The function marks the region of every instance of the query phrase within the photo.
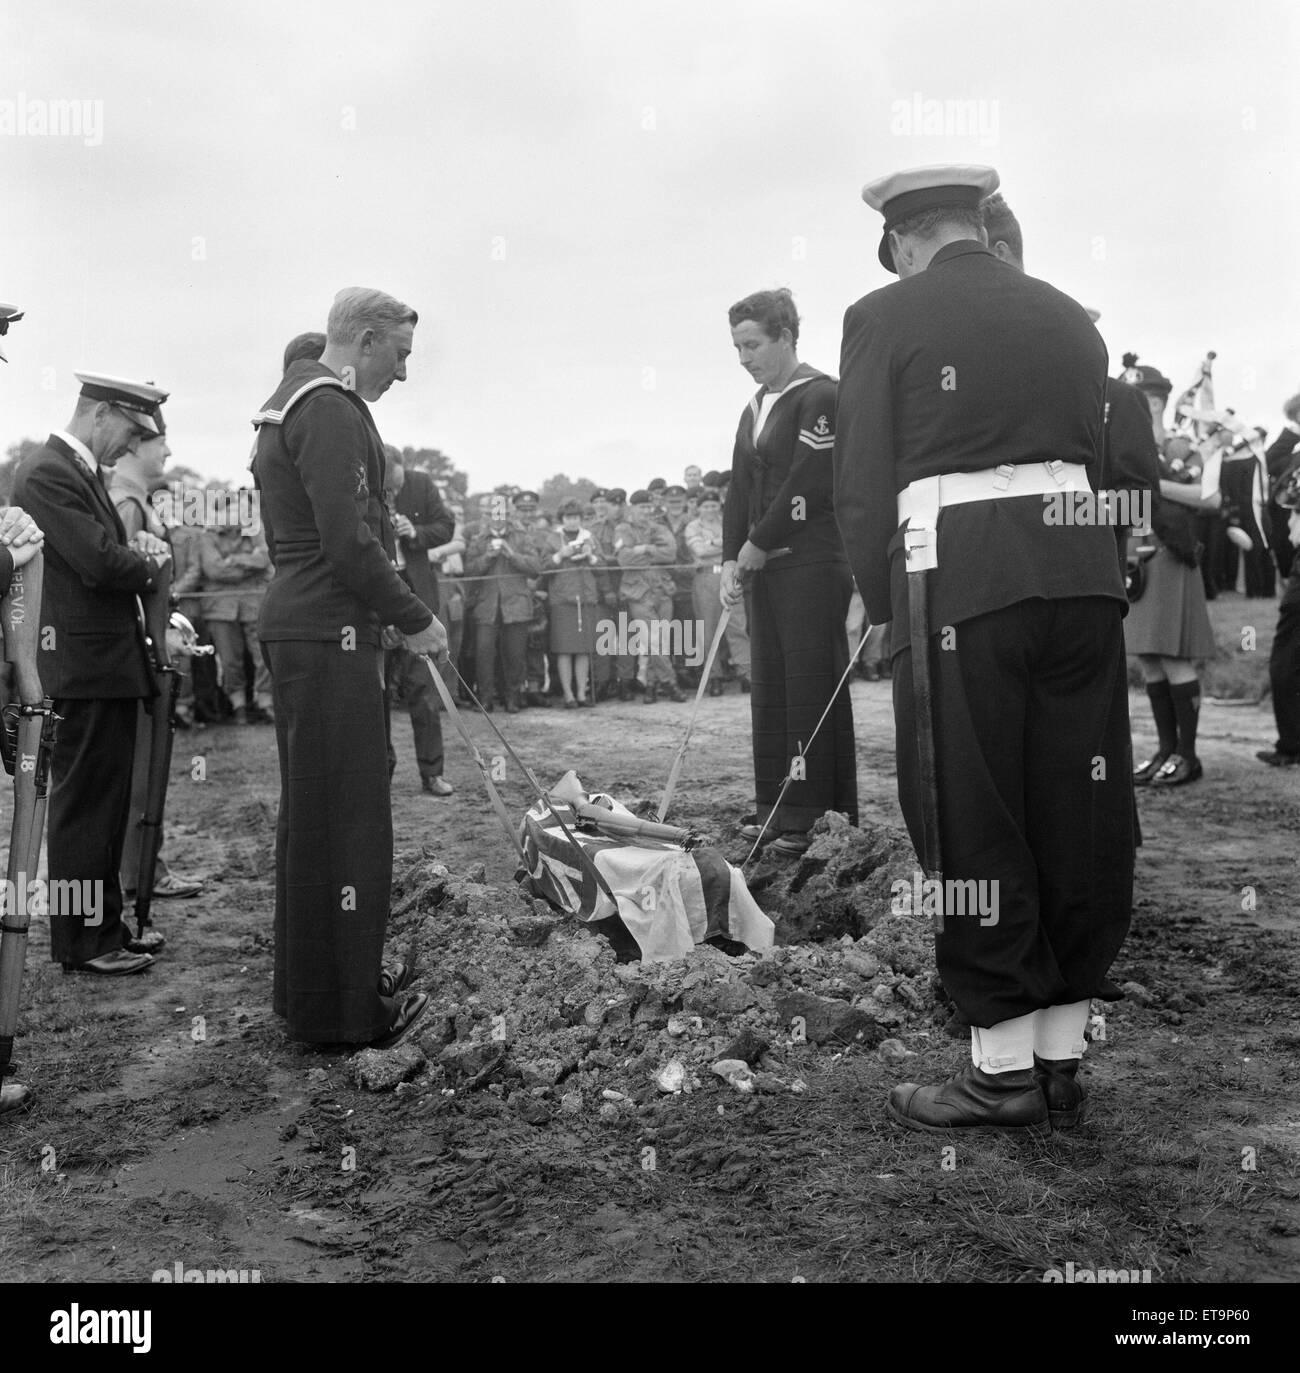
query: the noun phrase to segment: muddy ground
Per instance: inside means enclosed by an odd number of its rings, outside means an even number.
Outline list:
[[[778,954],[736,960],[709,949],[667,968],[620,962],[600,934],[550,919],[512,887],[513,856],[489,813],[473,763],[447,730],[449,801],[421,795],[406,721],[396,720],[394,954],[414,949],[435,1004],[422,1037],[381,1063],[289,1045],[270,1010],[272,839],[278,787],[272,730],[232,725],[177,737],[168,850],[174,868],[206,879],[204,896],[155,908],[169,947],[148,975],[115,981],[66,976],[48,961],[48,929],[38,923],[30,952],[18,1053],[35,1105],[0,1124],[0,1256],[5,1274],[32,1280],[142,1280],[173,1267],[257,1271],[262,1282],[333,1280],[1039,1281],[1050,1266],[1150,1270],[1150,1281],[1282,1282],[1300,1275],[1300,973],[1298,779],[1252,758],[1274,740],[1268,705],[1206,705],[1202,715],[1203,783],[1140,799],[1144,833],[1133,931],[1114,974],[1131,996],[1105,1009],[1105,1028],[1086,1058],[1091,1111],[1081,1127],[1040,1142],[929,1139],[895,1127],[882,1109],[892,1084],[954,1072],[968,1050],[943,1034],[924,932],[886,918],[889,873],[912,865],[897,829],[889,683],[854,683],[865,861],[840,886],[865,893],[852,920],[778,919]],[[625,800],[657,793],[689,708],[632,704],[495,717],[539,776],[555,779],[567,768]],[[705,699],[675,815],[721,835],[749,808],[748,698]],[[798,869],[754,873],[759,899],[793,906],[792,889],[828,879],[816,852]],[[759,1091],[742,1092],[709,1069],[732,1049],[759,1067]],[[789,1042],[794,1010],[834,1012],[808,1042]],[[691,1090],[665,1095],[651,1077],[673,1059]],[[1151,743],[1148,709],[1135,692],[1136,749]],[[514,775],[502,791],[516,814],[530,799]],[[196,755],[205,758],[206,781],[190,777]]]

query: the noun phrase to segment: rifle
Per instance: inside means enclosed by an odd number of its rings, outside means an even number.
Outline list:
[[[4,708],[0,744],[5,770],[14,777],[14,808],[5,889],[0,920],[0,1078],[10,1073],[29,927],[28,886],[36,881],[47,802],[49,765],[57,720],[51,700],[43,695],[37,664],[44,557],[39,551],[26,565],[14,568],[11,584],[0,605],[5,659],[13,665],[17,700]]]
[[[169,559],[158,568],[153,590],[140,596],[139,600],[156,695],[151,704],[147,793],[143,812],[137,823],[139,834],[139,859],[136,880],[135,916],[139,940],[149,924],[156,864],[162,840],[162,827],[175,729],[175,705],[180,689],[180,673],[171,663],[167,640],[169,622],[172,564]]]

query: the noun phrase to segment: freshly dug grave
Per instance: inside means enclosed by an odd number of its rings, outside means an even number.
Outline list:
[[[542,1124],[556,1113],[597,1113],[609,1121],[667,1096],[704,1087],[747,1092],[801,1092],[800,1068],[812,1055],[857,1046],[896,1059],[907,1057],[907,1033],[947,1019],[934,974],[932,939],[924,918],[890,912],[891,883],[910,879],[916,862],[904,835],[886,829],[858,830],[834,815],[820,821],[808,853],[800,861],[763,860],[752,869],[754,895],[779,926],[775,949],[732,956],[706,944],[677,961],[643,963],[615,951],[626,943],[553,911],[519,889],[488,886],[480,864],[458,876],[430,856],[404,855],[393,891],[392,943],[417,961],[416,984],[434,1000],[420,1039],[388,1054],[366,1052],[351,1060],[354,1076],[361,1086],[459,1094],[488,1088],[531,1123]]]

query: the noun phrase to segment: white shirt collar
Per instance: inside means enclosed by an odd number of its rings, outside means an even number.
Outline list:
[[[85,461],[93,473],[98,473],[99,465],[91,451],[79,440],[66,431],[54,429],[53,434],[67,445]]]

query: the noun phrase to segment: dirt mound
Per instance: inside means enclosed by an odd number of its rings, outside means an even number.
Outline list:
[[[889,912],[893,882],[902,880],[910,889],[918,861],[905,833],[888,826],[853,827],[841,814],[829,813],[814,824],[811,846],[799,861],[760,856],[747,873],[751,893],[778,922],[778,942],[788,944],[827,940],[847,934],[856,939],[871,933]],[[728,855],[735,864],[744,860],[745,850],[737,857]]]
[[[393,892],[393,943],[417,960],[416,985],[430,992],[433,1004],[418,1046],[423,1063],[405,1057],[400,1067],[360,1057],[352,1066],[359,1084],[375,1089],[461,1094],[486,1089],[532,1124],[544,1124],[553,1114],[597,1112],[606,1121],[647,1108],[663,1097],[706,1087],[748,1093],[801,1091],[800,1069],[813,1055],[884,1046],[885,1057],[906,1056],[898,1037],[947,1018],[937,1004],[930,933],[923,918],[889,913],[890,882],[913,864],[890,831],[862,832],[831,816],[800,863],[756,870],[760,903],[778,922],[782,943],[766,953],[733,957],[705,944],[685,958],[664,962],[620,961],[613,943],[596,930],[559,915],[518,889],[487,885],[480,867],[460,877],[428,855],[403,858]],[[838,939],[819,945],[789,942],[803,933],[841,931]]]

